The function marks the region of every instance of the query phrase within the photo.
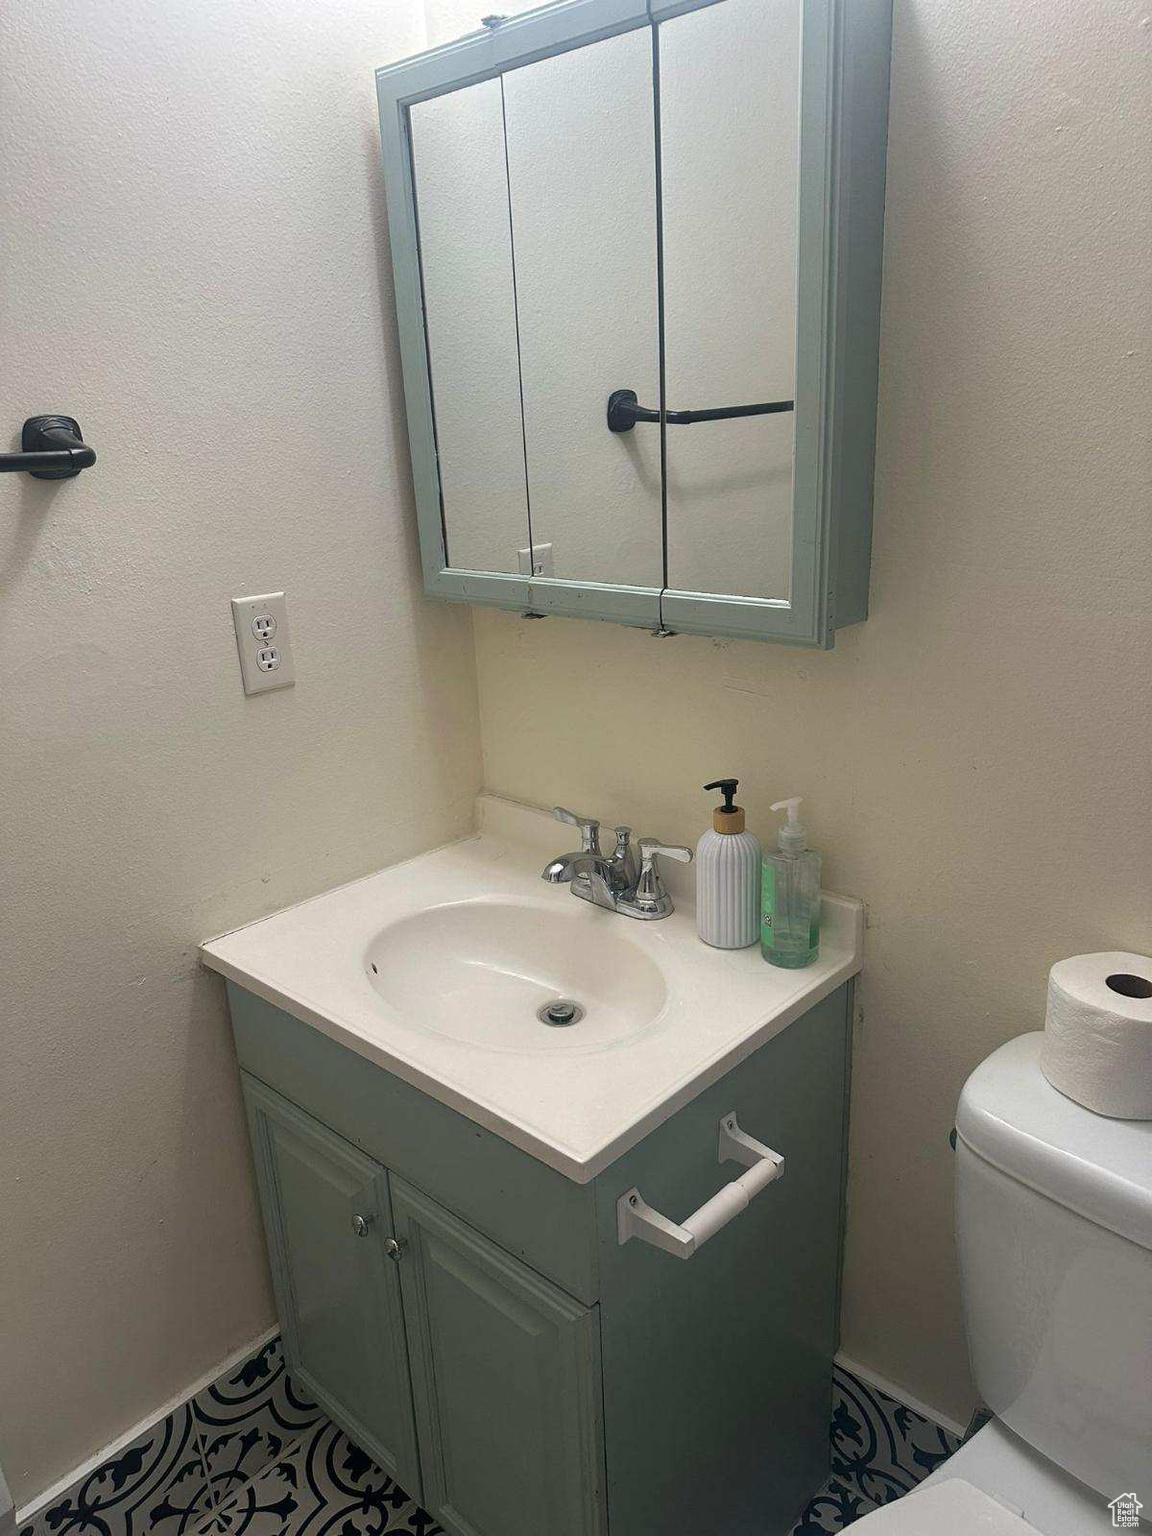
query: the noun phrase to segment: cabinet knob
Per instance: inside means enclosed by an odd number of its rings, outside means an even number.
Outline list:
[[[371,1224],[374,1218],[371,1214],[366,1215],[358,1214],[354,1214],[352,1218],[352,1229],[357,1237],[363,1237],[367,1235]]]
[[[405,1240],[390,1237],[385,1240],[384,1249],[387,1256],[395,1262],[399,1262],[403,1257],[407,1244]]]

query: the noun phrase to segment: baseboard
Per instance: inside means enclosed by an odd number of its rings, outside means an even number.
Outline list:
[[[867,1384],[953,1434],[962,1439],[968,1427],[949,1415],[921,1401],[900,1385],[891,1381],[872,1369],[838,1351],[835,1356],[835,1363]]]
[[[103,1465],[119,1456],[141,1436],[152,1430],[168,1416],[279,1336],[279,1325],[273,1325],[240,1348],[232,1352],[201,1377],[168,1400],[154,1412],[98,1451],[15,1514],[15,1524],[19,1528],[34,1520],[46,1508]],[[0,1536],[4,1535],[0,1520]]]

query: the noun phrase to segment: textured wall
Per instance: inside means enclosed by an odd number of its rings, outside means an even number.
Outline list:
[[[13,447],[24,415],[54,409],[77,415],[101,459],[92,471],[56,486],[16,476],[0,479],[0,914],[4,1009],[1,1085],[0,1457],[20,1506],[273,1320],[221,987],[195,964],[197,941],[466,829],[480,770],[469,614],[420,600],[378,162],[372,66],[425,44],[419,8],[305,0],[12,0],[6,12],[0,134],[3,144],[2,447]],[[240,688],[228,596],[286,588],[299,678],[296,689],[245,700]]]
[[[692,841],[708,822],[704,780],[739,772],[753,830],[769,832],[768,801],[803,792],[814,842],[826,851],[828,887],[865,896],[871,915],[855,1063],[850,1222],[843,1318],[845,1351],[926,1401],[961,1418],[970,1406],[952,1234],[952,1159],[946,1143],[958,1091],[968,1071],[1002,1040],[1041,1024],[1046,967],[1065,953],[1152,945],[1152,776],[1147,702],[1150,626],[1149,251],[1152,202],[1146,7],[1124,0],[896,1],[872,617],[825,654],[683,637],[665,641],[606,625],[478,613],[476,620],[487,785],[495,791],[540,803],[564,802],[675,840]]]

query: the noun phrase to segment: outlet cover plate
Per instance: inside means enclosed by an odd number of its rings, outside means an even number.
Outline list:
[[[294,665],[288,629],[285,593],[279,592],[232,599],[231,604],[238,651],[245,694],[249,694],[292,686],[295,682]]]
[[[519,570],[522,575],[537,578],[550,577],[554,575],[553,543],[536,543],[532,548],[519,549],[517,553]]]

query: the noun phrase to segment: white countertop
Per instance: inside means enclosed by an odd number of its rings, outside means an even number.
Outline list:
[[[483,794],[479,799],[480,833],[409,860],[212,940],[200,948],[204,964],[579,1182],[588,1182],[656,1126],[861,969],[863,912],[860,901],[823,894],[820,959],[808,968],[788,971],[765,964],[758,947],[726,952],[705,946],[695,935],[692,867],[668,866],[665,873],[678,907],[668,919],[642,923],[577,900],[565,885],[549,886],[538,878],[541,867],[571,842],[571,832],[541,811]],[[368,952],[383,927],[424,910],[462,901],[510,901],[548,916],[559,907],[581,925],[589,942],[605,931],[630,941],[660,966],[668,996],[654,1021],[622,1040],[552,1049],[509,1051],[450,1037],[389,1006],[368,976]]]

